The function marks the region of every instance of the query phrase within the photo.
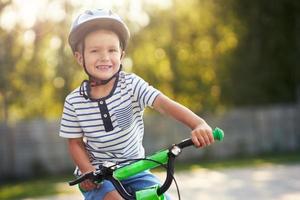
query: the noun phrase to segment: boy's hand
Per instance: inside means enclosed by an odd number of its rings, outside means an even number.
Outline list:
[[[80,188],[84,190],[84,191],[88,191],[98,188],[100,188],[101,185],[99,184],[97,184],[92,181],[88,179],[80,183]],[[89,173],[95,171],[96,169],[95,167],[91,165],[91,166],[88,167],[88,171],[87,169],[84,173]]]
[[[101,185],[99,184],[97,184],[93,182],[90,180],[86,180],[80,183],[80,188],[84,190],[84,191],[88,191],[98,188],[100,188]]]
[[[214,143],[214,137],[213,139],[212,129],[209,125],[205,123],[201,123],[192,130],[191,134],[191,138],[194,144],[197,148],[204,147],[213,143]]]

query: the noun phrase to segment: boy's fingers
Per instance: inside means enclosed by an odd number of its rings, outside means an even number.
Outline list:
[[[198,140],[199,145],[197,145],[198,148],[206,146],[206,143],[204,138],[202,137],[196,137],[197,142]]]
[[[81,189],[82,187],[83,189],[88,191],[91,190],[95,189],[97,186],[96,184],[88,180],[83,182],[80,184]]]
[[[200,147],[200,145],[201,145],[196,136],[192,135],[191,139],[192,139],[193,142],[196,147]]]
[[[206,146],[211,144],[214,143],[214,139],[213,137],[212,130],[206,129],[202,130],[196,130],[192,131],[192,140],[194,144],[197,148]]]
[[[204,139],[205,145],[209,145],[211,143],[208,135],[206,133],[203,137]]]
[[[214,138],[212,133],[211,131],[208,135],[210,142],[210,143],[214,143]]]

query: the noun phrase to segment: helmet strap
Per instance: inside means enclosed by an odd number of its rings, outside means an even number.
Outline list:
[[[104,85],[108,83],[114,78],[118,76],[120,71],[122,70],[122,64],[121,64],[118,71],[108,79],[104,80],[95,79],[94,77],[90,76],[89,77],[89,83],[91,87],[99,86],[100,85]]]

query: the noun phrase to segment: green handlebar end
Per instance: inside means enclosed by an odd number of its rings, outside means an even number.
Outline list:
[[[217,127],[217,129],[216,127],[213,131],[213,136],[215,140],[217,140],[222,141],[224,137],[224,131],[221,129]]]

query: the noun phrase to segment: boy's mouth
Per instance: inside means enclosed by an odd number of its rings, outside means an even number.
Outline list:
[[[112,65],[98,65],[97,64],[96,69],[101,70],[106,70],[112,68]]]

